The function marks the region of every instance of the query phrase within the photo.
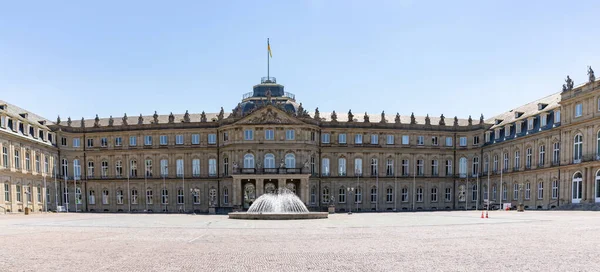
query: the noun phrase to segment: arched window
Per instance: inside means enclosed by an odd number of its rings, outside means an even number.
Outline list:
[[[467,176],[467,158],[463,157],[461,157],[459,161],[459,173],[460,177],[464,177],[463,178]]]
[[[492,200],[495,201],[497,196],[497,187],[494,183],[494,185],[492,185],[492,193],[491,191],[492,196]]]
[[[138,204],[138,190],[134,188],[134,189],[131,190],[131,204],[136,205]]]
[[[531,195],[531,184],[530,182],[526,182],[525,187],[525,199],[528,200],[530,199]]]
[[[371,203],[376,203],[377,201],[377,187],[373,186],[372,188],[371,186],[371,193],[370,195]]]
[[[131,160],[130,163],[130,177],[137,177],[137,161],[135,160]]]
[[[93,205],[95,205],[95,192],[92,188],[90,191],[89,189],[88,196],[88,204]]]
[[[117,204],[123,204],[123,200],[124,198],[123,194],[123,190],[121,189],[117,189],[116,194]]]
[[[80,163],[78,159],[74,159],[73,161],[74,171],[74,178],[76,179],[80,179],[81,177],[81,167]]]
[[[153,166],[152,161],[151,159],[146,159],[145,162],[145,173],[146,177],[152,177],[153,174],[152,167]]]
[[[264,155],[264,168],[269,169],[276,168],[275,165],[275,157],[273,154],[269,153]]]
[[[254,155],[249,153],[245,155],[244,156],[244,165],[243,163],[244,168],[255,168]]]
[[[164,187],[161,191],[161,204],[165,205],[168,204],[168,190],[165,188]]]
[[[482,187],[483,193],[483,198],[486,202],[489,198],[487,197],[489,197],[488,194],[488,189],[487,185],[483,185]]]
[[[361,187],[357,187],[355,193],[356,191],[355,196],[355,203],[362,203],[362,189]]]
[[[477,184],[474,184],[472,187],[472,201],[477,201],[478,199],[478,188]]]
[[[540,145],[539,148],[539,153],[538,164],[541,168],[542,167],[545,165],[545,145]]]
[[[408,189],[407,187],[403,187],[401,190],[401,201],[404,202],[408,202],[409,198]]]
[[[518,151],[515,151],[514,167],[515,169],[519,169],[520,167],[520,151],[516,150]]]
[[[473,176],[477,176],[479,173],[479,157],[474,157],[473,159],[472,172]]]
[[[344,158],[339,158],[338,161],[338,175],[341,176],[346,176],[346,159]]]
[[[310,203],[314,205],[315,203],[316,205],[316,186],[312,186],[310,192]]]
[[[87,176],[90,177],[94,177],[94,161],[88,161],[88,169]]]
[[[505,183],[503,184],[502,185],[502,200],[506,201],[508,198],[508,189],[506,183]]]
[[[151,188],[147,188],[146,195],[146,204],[151,204],[149,205],[153,204],[153,190]]]
[[[346,201],[346,188],[342,187],[340,189],[339,187],[338,196],[338,203],[345,203]]]
[[[62,159],[62,174],[63,176],[67,176],[68,174],[68,160],[66,159]],[[8,161],[5,156],[5,159],[4,157],[5,162]]]
[[[423,189],[422,187],[418,187],[416,190],[416,202],[423,202]]]
[[[288,168],[295,168],[296,164],[295,157],[295,155],[291,153],[289,153],[285,155],[285,167]]]
[[[576,162],[580,162],[582,158],[583,142],[583,138],[581,134],[579,134],[575,136],[574,141],[574,159]]]
[[[572,184],[572,203],[580,203],[580,202],[582,198],[582,188],[583,184],[582,173],[578,172],[574,174]]]
[[[437,202],[438,200],[438,191],[437,187],[433,187],[432,189],[431,187],[431,202]]]
[[[330,201],[330,191],[328,187],[324,187],[322,190],[322,202],[325,203],[329,203]]]
[[[355,158],[355,175],[357,176],[361,176],[362,174],[362,159],[360,158]]]
[[[386,190],[386,202],[389,203],[393,202],[394,200],[393,189],[392,187],[388,187]]]
[[[108,189],[104,189],[102,192],[102,204],[107,205],[109,204],[109,193]]]
[[[494,155],[493,160],[493,172],[497,172],[498,170],[498,155],[496,155],[498,154]]]
[[[229,198],[228,187],[224,187],[223,190],[223,202],[224,204],[228,204],[229,202]]]
[[[101,164],[101,177],[105,178],[108,177],[108,161],[102,161]]]
[[[115,174],[117,178],[121,178],[122,176],[122,162],[123,161],[119,160],[117,162],[116,160],[115,167]]]

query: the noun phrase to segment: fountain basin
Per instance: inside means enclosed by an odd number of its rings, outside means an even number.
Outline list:
[[[319,212],[297,213],[255,213],[237,212],[233,212],[228,214],[230,219],[256,220],[294,220],[317,219],[324,219],[328,218],[328,212]]]

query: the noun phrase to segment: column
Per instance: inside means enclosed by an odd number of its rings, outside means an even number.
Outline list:
[[[285,180],[287,179],[283,178],[279,178],[277,184],[278,184],[278,188],[285,188]]]
[[[589,203],[594,203],[595,201],[595,197],[594,193],[595,187],[594,185],[595,181],[594,172],[592,167],[589,167],[587,170],[586,168],[587,174],[585,178],[586,186],[585,184],[586,189],[586,193]]]
[[[264,180],[263,178],[260,178],[256,179],[256,198],[260,197],[263,193],[264,195]]]
[[[302,178],[304,179],[300,179],[301,195],[301,199],[305,204],[309,204],[309,185],[308,178]]]
[[[231,194],[232,198],[231,204],[232,202],[232,205],[241,205],[242,202],[241,197],[242,196],[238,197],[238,191],[241,190],[241,181],[239,178],[235,177],[233,179]]]

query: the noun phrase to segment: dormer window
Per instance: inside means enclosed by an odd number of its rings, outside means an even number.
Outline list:
[[[485,142],[490,142],[490,138],[491,132],[487,131],[486,133],[485,131]]]
[[[27,119],[28,115],[28,113],[23,113],[19,114],[21,117]]]
[[[547,124],[547,113],[542,113],[540,116],[540,125],[541,127],[545,127]]]
[[[500,137],[500,128],[496,128],[495,131],[495,139],[499,139]]]
[[[46,123],[46,121],[44,120],[40,121],[38,121],[41,125],[45,125]]]
[[[521,117],[523,113],[524,112],[517,112],[519,111],[515,112],[515,119]]]
[[[516,124],[516,134],[520,134],[522,130],[522,121],[517,121]]]
[[[500,123],[504,120],[499,119],[495,119],[495,125],[501,124]]]
[[[1,106],[0,104],[0,110],[7,110],[7,105],[6,104],[2,104]]]
[[[511,134],[511,124],[506,124],[504,128],[505,128],[505,137]]]
[[[538,110],[542,110],[549,104],[540,103],[538,103]]]
[[[528,130],[533,130],[534,126],[534,118],[528,118],[528,122],[527,120],[528,126]]]

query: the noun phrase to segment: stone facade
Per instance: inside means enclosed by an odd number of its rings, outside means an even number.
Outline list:
[[[0,131],[0,145],[9,149],[7,165],[1,157],[0,184],[8,184],[10,198],[5,198],[5,186],[0,187],[0,207],[6,211],[17,212],[27,206],[37,211],[65,206],[69,211],[120,212],[209,212],[211,207],[220,212],[245,209],[261,194],[284,187],[292,189],[311,210],[325,211],[332,205],[338,211],[386,211],[474,209],[490,204],[496,208],[503,203],[522,204],[529,209],[549,209],[563,204],[600,202],[600,82],[594,81],[570,88],[486,120],[467,119],[377,114],[345,114],[308,112],[272,78],[256,86],[231,113],[172,114],[162,115],[100,118],[51,122],[29,113],[6,102],[0,111],[3,121]],[[14,167],[15,149],[29,155],[31,165],[39,153],[41,161],[49,157],[49,171],[41,173],[34,168]],[[43,131],[45,138],[35,137],[18,129],[21,123]],[[31,203],[25,199],[30,190],[33,197]],[[37,190],[41,190],[42,200],[37,200]],[[18,159],[25,163],[24,154]],[[7,119],[13,120],[9,129]]]

